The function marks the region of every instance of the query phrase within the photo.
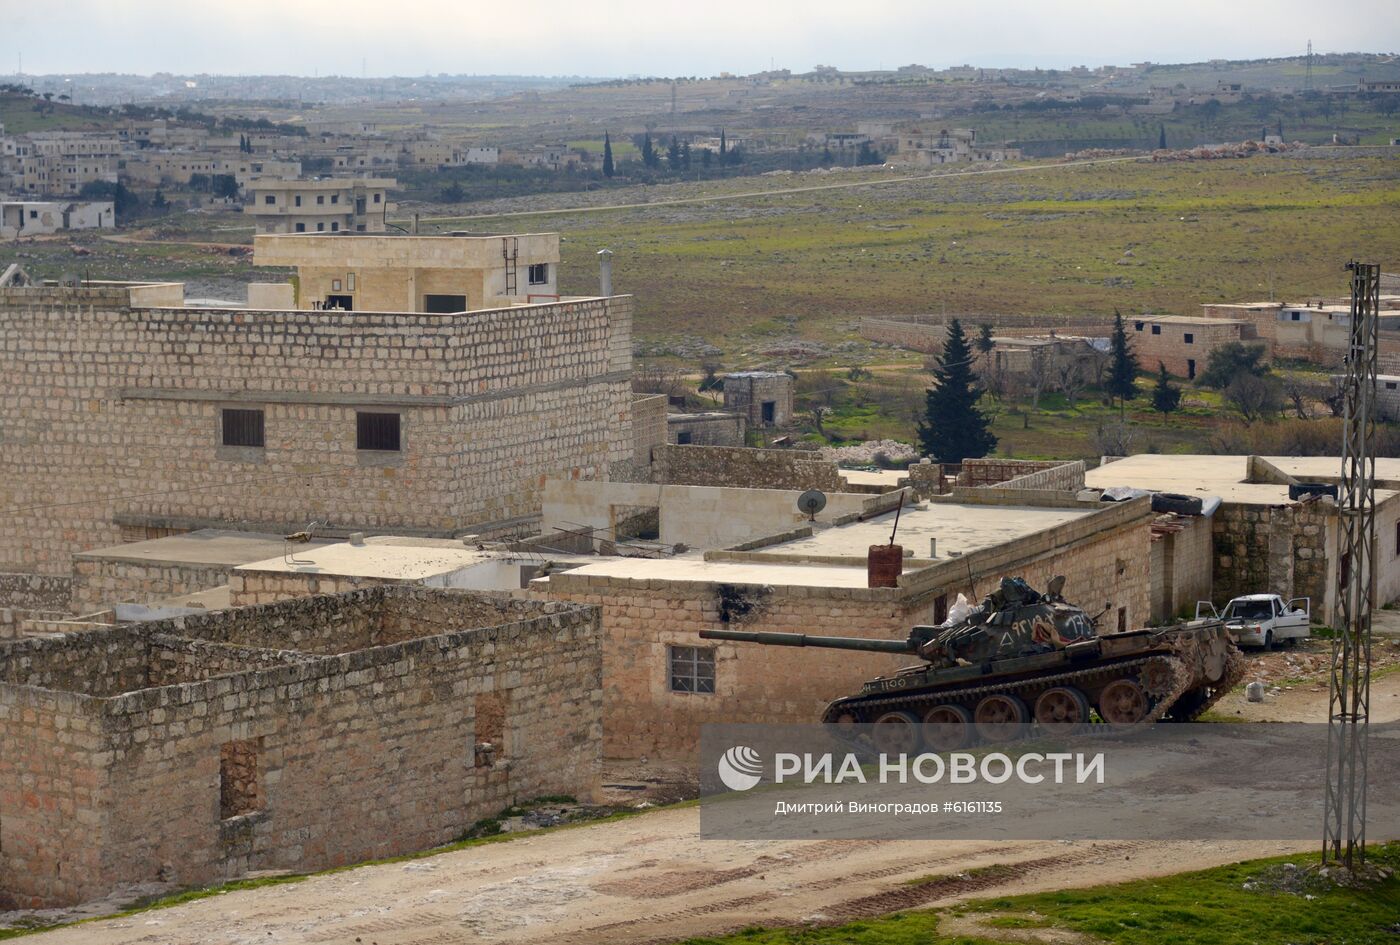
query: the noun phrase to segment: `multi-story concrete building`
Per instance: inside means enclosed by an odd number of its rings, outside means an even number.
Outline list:
[[[249,189],[250,201],[246,212],[253,216],[256,233],[291,233],[384,232],[385,217],[389,209],[388,190],[397,185],[395,180],[382,178],[319,178],[310,180],[279,180],[259,179]]]
[[[134,539],[213,526],[278,533],[318,521],[333,534],[357,530],[435,537],[526,529],[540,510],[539,493],[546,475],[601,479],[632,460],[631,297],[550,299],[534,304],[491,290],[506,280],[501,238],[494,238],[495,271],[463,275],[450,285],[432,281],[456,238],[390,238],[348,236],[261,238],[255,252],[287,262],[290,246],[307,248],[302,309],[184,308],[181,286],[100,285],[0,287],[0,429],[0,507],[16,511],[0,519],[0,572],[68,574],[72,553]],[[310,302],[349,293],[356,311],[312,310]],[[334,254],[383,246],[374,268]],[[472,303],[440,305],[430,296],[451,293]],[[318,243],[332,255],[314,258]],[[331,276],[330,261],[346,270]]]
[[[302,308],[335,308],[357,311],[451,313],[558,299],[559,234],[410,237],[394,235],[355,235],[342,239],[293,235],[255,235],[255,265],[297,267],[297,305]]]
[[[900,131],[895,136],[897,149],[891,160],[923,167],[952,163],[996,162],[1019,159],[1021,155],[1019,149],[997,146],[977,145],[975,129],[941,129],[934,131],[912,128]]]

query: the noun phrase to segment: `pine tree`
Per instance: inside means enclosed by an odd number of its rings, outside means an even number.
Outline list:
[[[1169,376],[1163,364],[1159,360],[1159,373],[1156,384],[1153,390],[1152,401],[1154,410],[1162,413],[1164,418],[1179,407],[1182,395],[1181,391],[1170,384]]]
[[[1164,151],[1167,147],[1164,124],[1159,124],[1159,137],[1158,148]]]
[[[719,157],[721,166],[726,163],[727,153],[727,141],[725,133],[723,129],[721,129],[719,152]]]
[[[681,168],[681,149],[677,138],[673,135],[672,139],[667,151],[667,160],[670,171],[679,171]]]
[[[994,349],[995,343],[993,336],[993,329],[990,323],[984,323],[979,326],[979,334],[976,344],[978,351],[985,355]]]
[[[934,385],[927,390],[925,417],[917,426],[922,452],[940,462],[959,463],[965,459],[985,456],[996,446],[997,438],[990,431],[988,418],[978,409],[977,403],[984,391],[975,385],[971,362],[971,350],[959,321],[954,319],[949,328],[948,339],[933,371]]]
[[[641,151],[644,166],[649,168],[655,166],[658,160],[656,154],[649,132],[645,136]]]
[[[681,144],[681,165],[684,170],[691,170],[691,147],[689,142]]]
[[[606,131],[603,151],[602,170],[605,177],[610,179],[614,176],[615,172],[614,160],[609,135]]]
[[[1115,310],[1114,328],[1111,340],[1111,357],[1108,381],[1108,392],[1120,399],[1120,409],[1125,402],[1136,395],[1135,379],[1139,368],[1134,354],[1127,338],[1123,319],[1120,312]]]

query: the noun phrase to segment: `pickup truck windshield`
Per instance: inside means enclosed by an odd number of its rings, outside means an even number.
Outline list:
[[[1232,601],[1226,608],[1223,614],[1223,619],[1262,620],[1267,620],[1273,617],[1271,601]]]

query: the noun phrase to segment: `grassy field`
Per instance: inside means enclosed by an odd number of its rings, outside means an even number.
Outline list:
[[[859,316],[919,312],[1103,315],[1120,310],[1195,313],[1200,302],[1343,293],[1348,258],[1374,259],[1394,268],[1400,255],[1400,158],[1396,157],[1325,158],[1260,157],[1244,160],[1165,164],[1131,163],[1037,168],[1027,173],[990,173],[852,189],[762,196],[709,204],[472,220],[474,230],[558,230],[565,234],[561,287],[566,294],[595,291],[596,251],[605,246],[615,250],[615,287],[637,295],[638,330],[642,338],[700,336],[726,349],[726,360],[743,360],[772,339],[793,336],[832,341],[850,338]],[[823,181],[806,176],[782,178],[787,187]],[[659,199],[665,188],[646,188],[635,199]],[[626,202],[627,192],[613,192],[611,202]],[[714,190],[734,189],[739,182],[727,181]]]
[[[749,929],[730,936],[689,940],[685,945],[995,945],[1004,941],[1128,945],[1373,945],[1395,942],[1400,932],[1400,880],[1393,875],[1366,889],[1335,887],[1306,872],[1315,857],[1301,856],[1246,862],[1198,872],[1095,888],[975,901],[947,909],[901,913],[835,927],[794,930]],[[1393,870],[1400,866],[1400,843],[1373,849],[1372,860]]]

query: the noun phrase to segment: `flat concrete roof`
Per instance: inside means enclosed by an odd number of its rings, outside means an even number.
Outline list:
[[[397,580],[419,580],[453,572],[498,556],[469,548],[456,540],[378,536],[367,538],[360,546],[344,542],[316,547],[296,546],[289,562],[280,549],[276,556],[243,565],[237,571],[332,575]]]
[[[570,576],[595,576],[625,579],[820,587],[863,588],[867,587],[867,572],[862,561],[861,566],[777,564],[738,562],[713,562],[695,558],[650,559],[638,558],[609,558],[564,572]],[[548,580],[541,577],[531,584]]]
[[[937,555],[941,559],[955,553],[966,554],[985,548],[1004,544],[1040,531],[1093,514],[1096,508],[1041,508],[1028,506],[932,502],[925,508],[905,508],[900,516],[895,542],[912,551],[915,557],[928,558],[930,537],[937,540]],[[757,552],[764,553],[865,558],[871,545],[888,543],[896,514],[892,511],[861,522],[824,528],[809,537],[764,547]]]
[[[1171,315],[1164,315],[1160,316],[1138,316],[1132,320],[1150,323],[1167,324],[1216,325],[1227,325],[1231,324],[1240,325],[1251,324],[1247,319],[1215,318],[1201,316]]]
[[[286,545],[281,535],[213,529],[204,529],[180,535],[117,545],[76,554],[74,559],[120,561],[141,564],[235,566],[257,561],[276,555],[280,558]],[[292,547],[305,551],[330,545],[332,541],[321,541]]]
[[[1156,491],[1196,495],[1214,495],[1229,503],[1279,505],[1289,503],[1287,485],[1247,483],[1249,460],[1247,456],[1160,454],[1139,454],[1110,463],[1086,472],[1086,486],[1102,489],[1117,486],[1127,486]],[[1335,481],[1340,478],[1341,461],[1339,457],[1262,457],[1277,468],[1301,481]],[[1400,481],[1400,459],[1379,459],[1377,463],[1377,479],[1388,483]],[[1389,498],[1396,493],[1377,489],[1377,501]]]

